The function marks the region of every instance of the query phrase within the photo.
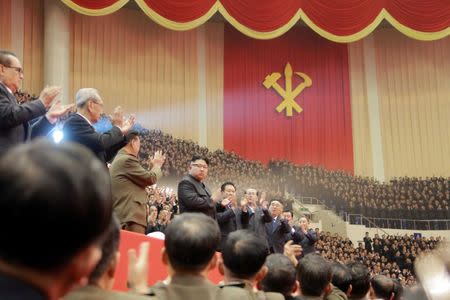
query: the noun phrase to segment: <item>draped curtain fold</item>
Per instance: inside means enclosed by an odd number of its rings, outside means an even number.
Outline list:
[[[277,37],[285,33],[301,19],[318,34],[330,40],[338,42],[352,42],[367,36],[385,19],[395,28],[410,37],[421,40],[435,40],[450,35],[450,1],[442,0],[417,1],[413,0],[354,0],[340,1],[318,0],[170,0],[135,0],[141,9],[154,21],[167,28],[175,30],[188,30],[203,24],[217,12],[221,13],[225,19],[237,29],[248,36],[260,39],[268,39]],[[111,13],[119,9],[130,0],[61,0],[71,8],[81,13],[91,15],[103,15]]]

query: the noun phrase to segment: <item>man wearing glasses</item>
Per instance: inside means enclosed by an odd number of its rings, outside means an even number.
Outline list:
[[[73,106],[69,105],[61,106],[59,101],[54,101],[62,89],[58,87],[45,87],[40,94],[39,99],[20,105],[14,95],[19,89],[24,76],[22,65],[16,55],[12,52],[0,50],[0,155],[14,145],[26,142],[35,137],[46,135],[52,128],[58,118],[68,113]],[[32,124],[29,122],[33,120],[37,120]]]
[[[205,157],[197,156],[193,156],[190,162],[189,169],[189,173],[178,183],[178,193],[180,213],[189,212],[196,212],[203,213],[216,220],[216,211],[215,207],[216,203],[221,197],[221,193],[220,189],[217,190],[212,194],[208,187],[203,182],[206,178],[208,174],[209,160]]]
[[[77,113],[72,115],[65,121],[64,128],[64,139],[72,141],[83,145],[88,148],[105,164],[114,158],[118,151],[127,144],[125,136],[134,124],[134,116],[130,116],[127,120],[124,120],[122,110],[120,106],[116,108],[112,117],[112,123],[113,127],[109,131],[102,134],[96,132],[93,126],[101,117],[103,113],[103,101],[96,89],[92,88],[83,88],[77,91],[75,98],[77,109]]]

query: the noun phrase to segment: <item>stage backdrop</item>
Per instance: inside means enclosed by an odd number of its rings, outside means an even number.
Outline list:
[[[300,164],[309,163],[332,169],[342,169],[353,173],[353,156],[351,110],[349,87],[348,56],[346,45],[329,42],[305,28],[294,28],[281,37],[272,40],[262,41],[249,38],[241,34],[230,26],[226,26],[224,37],[224,148],[242,155],[246,158],[266,162],[273,158],[290,160]]]

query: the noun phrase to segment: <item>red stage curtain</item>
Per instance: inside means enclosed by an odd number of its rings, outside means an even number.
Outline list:
[[[217,12],[221,13],[227,21],[244,34],[254,38],[263,39],[268,39],[280,36],[290,29],[299,19],[303,19],[305,23],[317,33],[330,40],[340,42],[352,42],[370,34],[384,18],[401,32],[413,38],[424,40],[440,39],[450,34],[450,0],[429,0],[425,1],[411,0],[349,0],[341,1],[319,0],[164,0],[134,0],[149,17],[162,26],[176,30],[188,30],[199,26],[205,22]],[[80,13],[92,15],[102,15],[111,13],[123,6],[129,0],[61,0],[66,4]]]
[[[308,29],[295,27],[280,38],[264,41],[251,39],[242,35],[230,26],[226,26],[224,40],[224,148],[237,153],[249,159],[265,162],[273,158],[280,159],[287,159],[296,163],[320,165],[330,169],[340,169],[353,172],[353,159],[351,109],[350,103],[347,46],[330,42],[316,35]],[[312,86],[306,89],[296,98],[296,102],[303,108],[303,112],[288,118],[284,112],[279,113],[274,109],[283,99],[272,89],[266,89],[263,85],[264,78],[273,72],[280,72],[282,76],[278,83],[284,88],[284,69],[287,62],[291,63],[293,71],[306,73],[312,79]],[[300,81],[295,74],[292,86],[293,90]]]
[[[149,8],[157,13],[161,16],[169,20],[182,23],[190,22],[200,18],[207,13],[213,6],[217,2],[214,0],[192,0],[188,1],[184,0],[143,0],[148,7]]]

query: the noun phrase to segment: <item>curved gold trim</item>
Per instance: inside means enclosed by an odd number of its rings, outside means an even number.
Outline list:
[[[286,24],[272,31],[268,32],[256,31],[242,24],[233,17],[226,9],[219,0],[217,0],[211,8],[204,15],[197,19],[185,23],[173,21],[162,16],[148,6],[144,0],[134,0],[138,5],[151,20],[168,29],[180,31],[193,29],[207,22],[218,10],[228,22],[240,32],[252,38],[259,39],[272,39],[280,36],[285,33],[297,23],[301,19],[316,33],[329,40],[340,43],[347,43],[356,41],[365,37],[374,31],[383,20],[385,19],[395,28],[407,36],[418,40],[427,41],[437,40],[450,35],[450,27],[436,32],[424,32],[415,30],[402,24],[398,21],[383,7],[375,19],[368,25],[358,32],[348,35],[336,35],[325,30],[314,23],[301,8],[297,12]],[[119,0],[111,6],[101,9],[96,10],[84,8],[78,5],[71,0],[60,0],[74,10],[82,14],[93,16],[99,16],[113,13],[125,5],[130,0]]]
[[[300,18],[300,10],[284,25],[280,27],[275,30],[268,32],[262,32],[254,30],[244,25],[239,22],[230,14],[228,12],[224,6],[220,2],[216,2],[218,3],[218,10],[227,21],[234,27],[242,33],[252,38],[259,39],[272,39],[280,36],[285,33],[297,23]]]
[[[445,37],[450,35],[450,26],[440,31],[434,32],[428,32],[418,31],[404,25],[398,21],[386,10],[384,17],[392,26],[405,35],[411,38],[423,41],[431,41],[441,39]]]
[[[183,23],[181,22],[176,22],[166,18],[162,16],[152,9],[146,4],[144,0],[135,0],[135,1],[148,17],[160,25],[166,28],[179,31],[190,30],[197,27],[202,25],[216,13],[219,2],[217,2],[211,7],[209,11],[199,18],[192,21]]]
[[[91,9],[82,7],[75,3],[71,0],[61,0],[63,3],[77,12],[85,15],[94,16],[101,16],[110,14],[115,12],[124,6],[129,0],[119,0],[117,1],[113,4],[107,7],[100,9]]]

